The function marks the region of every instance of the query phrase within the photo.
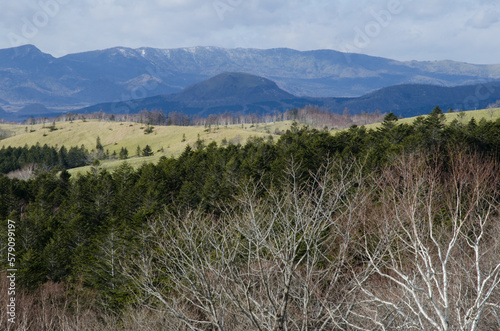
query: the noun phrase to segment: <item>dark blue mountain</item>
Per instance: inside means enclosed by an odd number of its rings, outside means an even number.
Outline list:
[[[48,54],[43,53],[39,49],[32,45],[24,45],[16,48],[0,49],[0,67],[3,68],[19,69],[25,71],[29,71],[35,74],[39,72],[40,70],[48,67],[49,65],[55,58]]]
[[[341,98],[323,98],[301,97],[295,96],[279,88],[277,84],[265,78],[253,75],[241,73],[223,73],[207,80],[193,85],[176,94],[164,95],[112,103],[103,103],[81,109],[80,112],[94,112],[102,110],[107,113],[136,113],[144,109],[150,110],[179,111],[191,115],[203,116],[229,111],[242,114],[257,113],[261,114],[275,110],[284,110],[312,105],[324,108],[337,113],[342,113],[346,107],[353,114],[364,112],[373,112],[377,110],[387,113],[392,112],[400,116],[407,117],[427,114],[438,104],[444,109],[452,108],[456,110],[465,109],[484,108],[500,99],[500,82],[492,82],[488,83],[454,87],[445,87],[432,85],[412,84],[398,85],[380,89],[359,97]]]
[[[171,111],[180,111],[192,115],[205,115],[229,111],[245,113],[254,112],[265,112],[292,106],[285,101],[298,99],[293,95],[279,88],[275,82],[262,77],[244,73],[223,73],[204,81],[191,85],[178,94],[163,95],[121,102],[104,103],[84,108],[79,112],[91,112],[103,110],[108,113],[135,113],[143,109],[160,109],[166,112]]]
[[[450,61],[420,62],[404,62],[358,54],[347,54],[331,50],[300,51],[289,49],[228,49],[213,47],[201,47],[170,49],[141,48],[133,49],[118,47],[109,49],[72,54],[57,58],[42,52],[33,45],[0,50],[0,104],[7,112],[3,118],[19,119],[26,114],[16,112],[31,104],[40,104],[47,108],[48,113],[72,111],[95,104],[111,102],[115,107],[128,100],[150,98],[162,100],[164,108],[172,109],[181,106],[193,113],[200,111],[204,113],[229,108],[234,111],[263,111],[276,107],[281,108],[313,102],[335,110],[347,103],[355,111],[361,108],[368,111],[376,104],[381,108],[390,106],[390,101],[378,103],[366,94],[388,86],[407,84],[426,84],[443,86],[469,85],[500,79],[500,65],[475,65]],[[198,90],[185,88],[225,72],[240,72],[262,77],[274,82],[275,86],[260,86],[261,94],[251,90],[235,91],[236,97],[227,95],[224,103],[218,90],[197,86]],[[276,87],[288,95],[259,100],[264,94],[277,92]],[[126,102],[125,110],[134,111],[138,102]],[[360,97],[371,102],[346,100],[338,97]],[[403,99],[391,106],[402,107]],[[174,98],[165,96],[182,92]],[[207,94],[205,98],[199,95],[200,91]],[[222,86],[222,91],[227,91],[228,86]],[[159,103],[151,100],[151,105]]]
[[[300,51],[282,48],[276,49],[228,49],[213,47],[201,47],[170,49],[141,48],[131,49],[122,47],[72,54],[57,58],[42,52],[34,46],[26,45],[21,47],[0,50],[0,98],[9,103],[1,105],[8,111],[17,111],[27,104],[40,103],[50,109],[71,110],[102,102],[122,101],[180,92],[188,86],[225,72],[243,72],[264,77],[273,81],[283,90],[294,95],[316,97],[357,97],[384,87],[401,84],[428,84],[446,86],[473,84],[489,80],[500,79],[500,65],[475,65],[450,61],[422,62],[404,62],[358,54],[348,54],[330,50]]]
[[[457,110],[466,110],[481,109],[500,100],[500,81],[493,81],[488,83],[451,87],[447,87],[431,85],[413,84],[407,84],[399,85],[383,88],[360,97],[352,98],[324,98],[324,105],[333,110],[339,112],[343,109],[348,108],[351,113],[359,113],[363,111],[370,112],[379,110],[385,113],[392,112],[397,115],[403,117],[409,117],[427,114],[437,105],[446,110],[450,109]]]

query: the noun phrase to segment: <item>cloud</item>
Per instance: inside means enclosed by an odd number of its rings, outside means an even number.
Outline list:
[[[140,1],[130,0],[44,0],[37,1],[22,0],[6,2],[0,14],[0,48],[14,46],[8,36],[14,33],[23,37],[23,27],[32,21],[35,14],[44,12],[40,4],[59,3],[58,12],[37,28],[37,32],[24,39],[45,51],[58,56],[73,52],[106,48],[117,46],[136,47],[146,46],[164,48],[206,45],[225,47],[250,47],[259,48],[288,47],[302,50],[326,48],[341,50],[347,45],[353,45],[359,31],[367,35],[369,40],[360,47],[354,47],[352,51],[391,58],[429,60],[446,58],[474,62],[499,62],[496,58],[500,48],[492,42],[500,33],[496,0],[362,0],[358,1],[340,0],[159,0]],[[386,22],[384,14],[395,3],[400,5],[400,11],[391,14],[390,20]],[[488,52],[478,52],[477,49],[488,49]],[[463,45],[474,45],[474,50]]]
[[[489,9],[482,9],[477,12],[467,21],[467,25],[474,28],[479,29],[487,29],[500,21],[500,13],[496,10],[491,8]]]

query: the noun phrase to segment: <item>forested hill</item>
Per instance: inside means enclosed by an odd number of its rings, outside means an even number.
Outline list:
[[[329,97],[319,98],[295,96],[279,88],[275,82],[258,76],[242,73],[231,73],[227,72],[193,85],[176,94],[162,95],[118,102],[101,103],[78,110],[79,113],[89,113],[104,112],[110,114],[122,114],[137,113],[142,110],[161,110],[166,113],[179,111],[189,116],[204,117],[225,113],[246,115],[251,114],[270,115],[278,111],[284,111],[295,108],[302,108],[306,106],[315,106],[340,115],[347,109],[351,114],[370,113],[380,111],[386,113],[391,112],[401,117],[411,117],[425,114],[436,105],[441,105],[443,109],[464,110],[482,109],[496,103],[500,98],[500,82],[493,81],[486,83],[465,86],[447,87],[433,85],[407,84],[386,87],[359,97],[341,98]]]
[[[396,116],[389,114],[379,128],[372,130],[355,126],[336,134],[294,125],[276,140],[261,138],[250,139],[245,145],[233,144],[223,147],[201,141],[188,148],[177,158],[163,158],[156,164],[145,164],[137,170],[125,163],[111,173],[97,166],[87,173],[74,176],[65,171],[45,172],[27,181],[0,176],[0,227],[6,230],[8,219],[16,223],[16,283],[25,300],[18,307],[18,316],[29,313],[40,324],[45,310],[50,308],[58,323],[72,323],[77,313],[86,312],[78,323],[91,329],[124,327],[137,328],[138,313],[151,306],[159,313],[148,313],[144,323],[172,323],[174,329],[180,328],[184,317],[188,316],[190,325],[215,327],[218,322],[205,307],[210,304],[228,313],[220,315],[230,325],[264,325],[268,313],[250,320],[239,309],[262,309],[270,312],[272,324],[306,320],[314,327],[322,324],[330,327],[361,322],[354,318],[363,312],[361,292],[351,290],[362,283],[349,282],[355,277],[368,277],[372,271],[364,270],[379,247],[392,237],[382,235],[383,226],[377,222],[395,206],[383,199],[390,198],[391,187],[404,189],[423,187],[419,194],[407,195],[397,189],[393,195],[403,203],[406,198],[443,190],[438,199],[422,197],[422,203],[436,202],[438,211],[436,219],[442,231],[454,228],[447,213],[446,189],[456,171],[464,178],[478,173],[487,177],[496,172],[468,171],[467,165],[488,169],[490,162],[500,162],[500,121],[474,120],[464,123],[456,120],[447,126],[441,109],[436,108],[427,118],[418,117],[412,124],[400,124]],[[289,318],[284,322],[263,293],[253,292],[266,287],[281,303],[281,263],[296,271],[287,273],[291,298],[302,298],[304,291],[300,277],[311,275],[308,284],[318,287],[310,291],[311,311],[299,312],[300,302],[290,298]],[[312,222],[340,220],[313,231],[290,220],[303,221],[305,214],[290,216],[295,211],[314,214],[338,203],[338,208]],[[418,173],[398,172],[399,159],[413,155],[405,165],[417,164],[412,170],[422,171],[430,164],[436,164],[433,171]],[[248,268],[246,277],[252,277],[251,285],[244,291],[245,279],[238,278],[237,268]],[[315,314],[317,307],[339,307],[340,318],[326,312]],[[0,231],[1,255],[6,256],[7,231]],[[206,286],[218,293],[220,300],[209,297],[201,300]],[[258,226],[266,227],[272,215],[283,217],[267,230],[255,230]],[[291,258],[278,261],[278,251],[289,246]],[[313,205],[323,189],[332,201]],[[486,202],[500,197],[497,190],[475,206],[486,206]],[[251,295],[256,304],[247,307],[240,301],[246,294]],[[214,262],[205,275],[196,266]],[[423,180],[413,186],[401,182],[406,178]],[[353,219],[363,222],[348,228],[346,222]],[[314,188],[295,195],[288,190]],[[319,250],[315,261],[307,258],[314,250]],[[495,185],[480,185],[481,189],[495,190]],[[304,203],[302,210],[286,203]],[[350,306],[358,315],[342,312]],[[478,195],[460,191],[467,199]],[[398,246],[395,242],[388,242],[387,250]],[[331,171],[331,177],[320,177],[326,170]],[[378,182],[389,179],[392,172],[394,182]],[[333,278],[331,272],[343,272]],[[271,233],[277,237],[261,237]],[[459,186],[467,191],[471,186]],[[489,317],[480,323],[490,323]],[[260,250],[258,243],[267,245]],[[468,157],[454,159],[462,154]],[[463,258],[465,251],[456,256]],[[2,269],[7,267],[3,258]]]

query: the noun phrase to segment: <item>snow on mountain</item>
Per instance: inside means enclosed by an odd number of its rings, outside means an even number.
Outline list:
[[[48,108],[55,107],[69,110],[101,102],[125,100],[179,92],[186,87],[224,72],[241,72],[262,76],[275,82],[279,88],[295,95],[312,97],[357,96],[388,86],[407,83],[421,83],[447,86],[471,84],[500,79],[500,65],[478,65],[449,61],[418,62],[414,61],[404,62],[358,54],[347,54],[332,50],[299,51],[285,48],[265,49],[205,47],[200,46],[187,48],[159,49],[145,47],[136,49],[121,47],[71,54],[58,58],[42,52],[32,45],[0,50],[0,98],[8,103],[3,107],[8,111],[17,111],[27,104],[40,103]]]

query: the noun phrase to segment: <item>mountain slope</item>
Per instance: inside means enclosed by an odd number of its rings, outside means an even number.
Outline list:
[[[160,109],[165,112],[176,111],[181,111],[186,114],[202,116],[214,113],[222,113],[228,111],[243,113],[263,113],[276,110],[284,110],[303,107],[307,105],[319,106],[341,114],[347,107],[351,113],[372,112],[379,110],[386,113],[391,112],[403,117],[416,116],[429,113],[431,109],[438,105],[445,109],[467,109],[484,108],[500,99],[500,82],[453,87],[446,87],[430,85],[407,84],[383,88],[360,97],[346,98],[320,98],[298,97],[282,90],[273,82],[267,79],[252,75],[240,73],[224,73],[189,87],[177,94],[159,96],[116,103],[103,103],[82,109],[80,112],[94,112],[102,110],[107,113],[136,113],[143,109],[153,110]]]
[[[376,91],[357,98],[326,98],[324,104],[330,108],[338,111],[346,107],[353,113],[358,113],[363,111],[370,112],[378,110],[385,112],[393,112],[399,116],[406,117],[416,116],[424,114],[428,114],[431,109],[438,105],[443,109],[447,110],[451,108],[455,110],[471,110],[484,108],[500,99],[500,82],[492,82],[488,83],[453,87],[448,87],[429,85],[421,85],[407,84],[388,87]]]
[[[283,90],[294,95],[318,97],[360,96],[377,89],[397,84],[420,83],[448,86],[470,84],[500,78],[500,65],[477,65],[448,61],[426,62],[404,62],[358,54],[347,54],[331,50],[300,51],[289,49],[228,49],[213,47],[201,47],[170,49],[141,48],[131,49],[122,47],[72,54],[57,58],[42,52],[33,46],[28,45],[20,47],[0,50],[0,99],[5,100],[4,108],[8,111],[16,111],[28,104],[39,103],[53,111],[63,112],[102,102],[116,102],[179,92],[191,85],[224,72],[243,72],[264,77],[273,81]]]
[[[32,45],[26,45],[15,48],[0,49],[0,64],[2,68],[20,69],[22,70],[31,71],[32,73],[36,73],[42,68],[46,68],[55,58],[48,54],[43,53],[39,49]]]
[[[104,103],[85,108],[81,111],[93,112],[102,110],[107,113],[135,113],[143,109],[160,109],[165,112],[174,111],[180,111],[192,115],[207,115],[211,113],[220,113],[225,111],[248,112],[263,112],[286,108],[289,104],[285,100],[292,100],[296,97],[280,88],[272,81],[262,77],[243,73],[223,73],[211,78],[188,87],[181,92],[176,94],[158,96],[115,103]]]
[[[206,102],[211,103],[229,102],[233,101],[247,103],[267,101],[277,101],[288,98],[292,98],[293,95],[282,90],[272,81],[258,76],[242,73],[223,73],[214,77],[186,88],[176,96],[175,101],[183,101],[187,103],[202,103]]]

